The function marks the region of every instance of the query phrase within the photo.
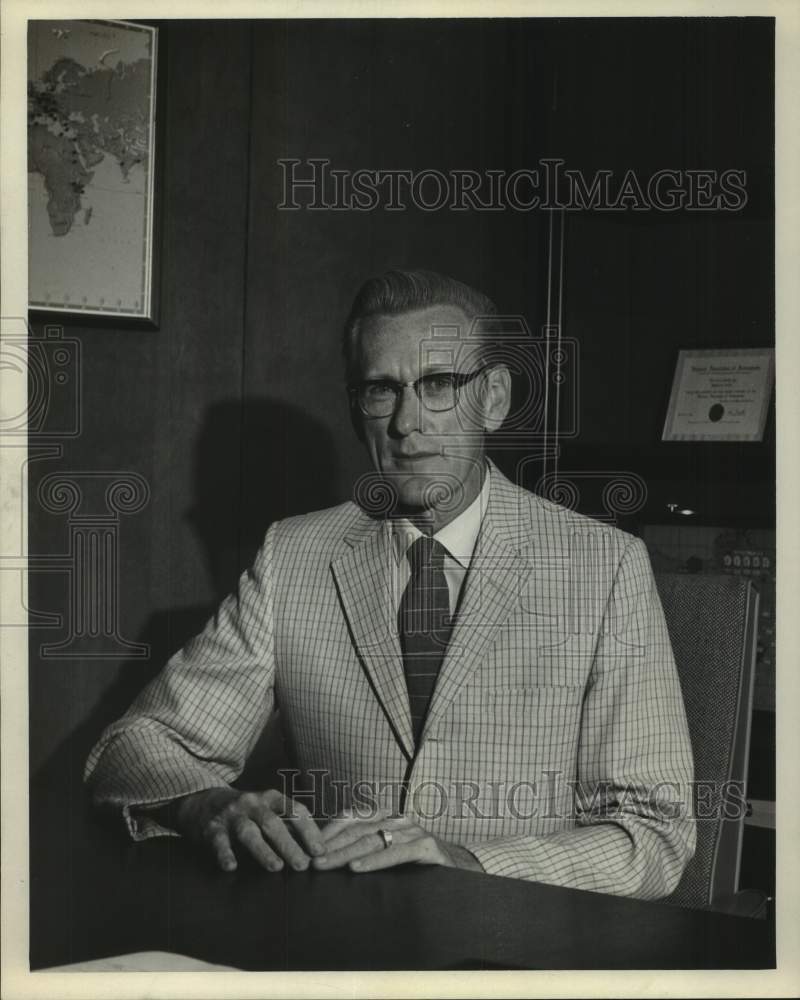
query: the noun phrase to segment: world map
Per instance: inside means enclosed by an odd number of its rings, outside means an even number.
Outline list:
[[[28,103],[29,242],[30,247],[29,298],[32,306],[138,315],[145,313],[148,288],[151,229],[153,95],[154,77],[153,29],[117,22],[70,21],[30,23]]]
[[[69,58],[60,59],[45,74],[42,80],[31,83],[29,91],[29,171],[43,174],[49,198],[48,211],[53,233],[58,236],[67,234],[81,205],[81,197],[94,175],[91,171],[108,153],[116,160],[123,180],[127,181],[131,167],[146,161],[148,150],[147,122],[141,109],[145,107],[149,82],[149,62],[141,60],[129,65],[121,63],[111,69],[87,69]]]

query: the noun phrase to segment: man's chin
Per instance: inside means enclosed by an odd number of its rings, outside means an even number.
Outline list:
[[[458,501],[463,490],[460,484],[454,481],[451,475],[431,473],[432,474],[401,475],[394,479],[398,500],[397,505],[400,512],[411,514],[423,514],[427,511],[458,506]]]

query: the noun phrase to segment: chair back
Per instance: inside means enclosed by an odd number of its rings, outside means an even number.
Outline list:
[[[657,573],[655,577],[679,673],[694,756],[695,774],[695,813],[697,817],[697,850],[668,901],[682,906],[699,907],[710,905],[716,898],[737,892],[744,821],[746,785],[755,669],[758,610],[758,592],[750,580],[739,576]]]

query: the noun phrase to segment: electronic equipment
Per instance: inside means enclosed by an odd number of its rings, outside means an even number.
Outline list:
[[[649,552],[653,570],[663,572],[708,573],[727,573],[750,578],[759,589],[760,599],[754,703],[754,710],[775,712],[775,644],[776,538],[774,530],[760,529],[737,529],[709,526],[678,524],[656,524],[642,526],[641,534]]]

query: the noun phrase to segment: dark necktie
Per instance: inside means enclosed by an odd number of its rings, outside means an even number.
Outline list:
[[[407,554],[411,569],[411,575],[398,609],[398,626],[410,706],[415,744],[419,742],[429,704],[452,630],[448,588],[443,567],[445,550],[441,544],[429,537],[424,536],[417,539],[410,547]]]

